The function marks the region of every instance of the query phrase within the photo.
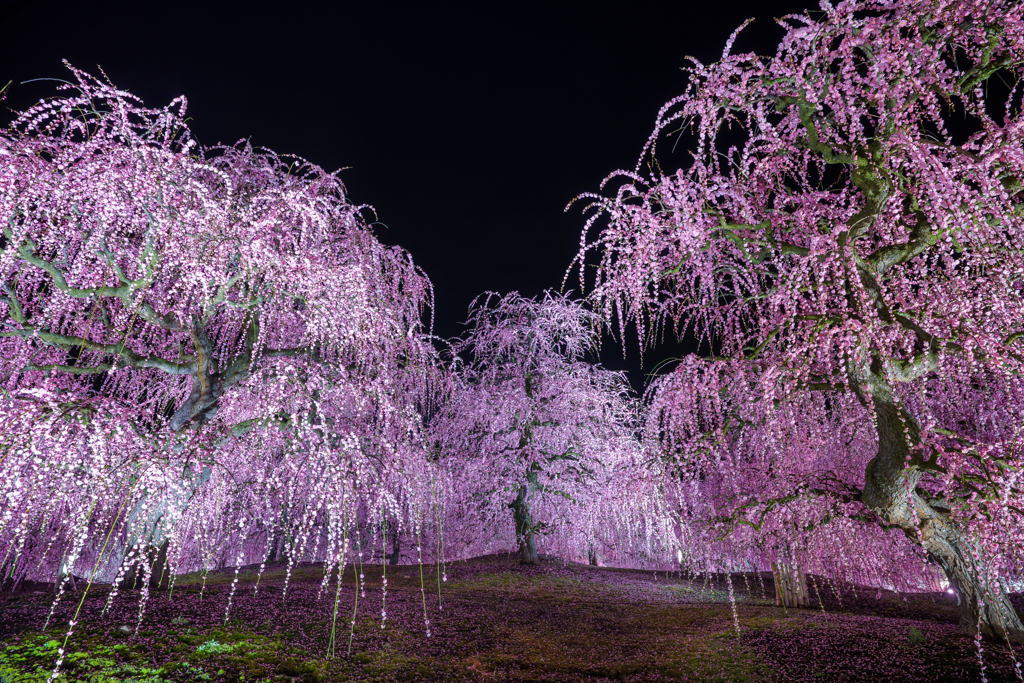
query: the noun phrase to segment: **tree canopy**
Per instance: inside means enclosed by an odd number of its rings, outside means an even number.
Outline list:
[[[353,520],[389,517],[395,526],[421,516],[431,493],[418,411],[436,377],[435,355],[422,321],[431,299],[430,283],[405,252],[380,244],[336,177],[300,158],[288,158],[240,144],[200,150],[188,132],[184,97],[161,109],[148,109],[129,94],[74,69],[67,96],[45,100],[22,114],[0,137],[0,212],[4,217],[0,346],[4,452],[0,460],[4,505],[0,533],[7,576],[37,575],[89,561],[91,575],[118,581],[149,545],[168,544],[173,572],[258,562],[281,551],[293,562],[307,553],[344,565]]]
[[[654,438],[667,457],[721,477],[714,514],[756,529],[764,515],[799,515],[815,496],[829,499],[815,516],[870,520],[902,530],[942,567],[961,597],[961,626],[1022,640],[1024,633],[1000,582],[1022,573],[1020,424],[1024,349],[1024,260],[1020,249],[1024,212],[1024,122],[1021,117],[1021,77],[1024,73],[1024,24],[1019,2],[854,1],[778,20],[786,32],[775,55],[731,54],[735,33],[716,65],[692,64],[688,91],[665,105],[641,161],[611,196],[592,195],[598,210],[589,222],[608,221],[584,246],[580,259],[595,251],[600,259],[591,290],[605,316],[636,324],[645,342],[666,328],[693,335],[711,350],[703,362],[685,362],[650,389]],[[671,174],[654,158],[659,141],[675,136],[693,159]],[[771,473],[771,486],[751,486],[755,473]]]

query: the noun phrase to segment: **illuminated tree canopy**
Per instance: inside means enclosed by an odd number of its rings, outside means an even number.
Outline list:
[[[718,487],[711,515],[753,529],[782,515],[842,516],[900,529],[941,566],[961,597],[961,627],[1024,640],[1021,623],[1003,594],[1002,580],[1022,573],[1021,427],[1024,356],[1024,261],[1022,257],[1024,146],[1020,80],[1024,72],[1024,29],[1019,2],[846,2],[778,20],[787,31],[775,55],[731,54],[731,38],[718,64],[691,66],[689,91],[665,105],[640,164],[611,197],[593,196],[605,227],[586,241],[580,259],[595,251],[600,261],[591,292],[606,317],[636,324],[644,341],[654,340],[664,327],[695,335],[712,351],[701,362],[685,362],[649,389],[653,439],[668,459],[708,472]],[[652,159],[658,142],[673,135],[685,144],[693,160],[670,174]],[[651,172],[641,171],[649,152]]]

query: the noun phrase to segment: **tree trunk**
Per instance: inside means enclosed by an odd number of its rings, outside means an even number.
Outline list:
[[[804,573],[799,567],[783,563],[776,563],[772,562],[772,569],[776,592],[777,605],[789,608],[809,608],[809,598],[806,586],[806,578]]]
[[[287,559],[286,531],[282,530],[274,536],[271,545],[272,549],[267,559],[267,564],[273,564],[286,561]]]
[[[68,577],[72,592],[78,593],[76,578],[71,568],[66,565],[66,557],[61,564],[57,579],[54,583],[53,586],[55,592],[59,590],[65,577]]]
[[[390,534],[392,542],[392,553],[387,556],[387,564],[390,566],[398,565],[400,560],[401,553],[400,538],[397,526],[393,526],[390,530]]]
[[[983,587],[969,554],[964,552],[967,542],[943,509],[933,507],[915,491],[923,472],[920,456],[912,453],[907,443],[920,443],[920,429],[915,419],[893,399],[886,381],[873,372],[868,379],[872,403],[877,415],[878,453],[867,465],[862,501],[885,521],[900,527],[913,542],[919,539],[930,555],[943,569],[958,598],[959,629],[972,637],[980,630],[982,637],[1024,645],[1024,626],[1000,585]]]
[[[400,541],[396,534],[393,538],[393,549],[391,554],[387,556],[387,562],[389,566],[394,566],[399,564],[401,555],[400,545]]]
[[[143,562],[150,566],[149,585],[150,590],[168,589],[170,578],[170,573],[167,566],[167,557],[169,546],[168,541],[164,541],[160,546],[147,548],[144,552],[144,556],[127,571],[121,585],[127,589],[142,589],[145,579],[145,573],[143,569]]]
[[[529,509],[528,492],[528,485],[522,485],[516,498],[510,505],[513,511],[518,547],[519,556],[521,564],[529,564],[536,565],[540,563],[535,540],[535,525]]]
[[[970,635],[976,635],[980,623],[981,635],[988,640],[1002,641],[1007,639],[1016,644],[1024,644],[1024,627],[1001,586],[982,586],[977,578],[977,573],[966,559],[959,545],[933,532],[931,540],[926,537],[925,545],[931,555],[943,569],[957,597],[959,617],[959,630]]]

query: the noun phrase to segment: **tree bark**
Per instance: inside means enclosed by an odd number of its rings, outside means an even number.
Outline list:
[[[879,374],[871,373],[868,378],[871,402],[877,415],[878,453],[867,465],[862,501],[887,523],[900,527],[912,541],[919,541],[944,571],[958,598],[959,630],[974,637],[979,631],[986,639],[1024,644],[1024,625],[1000,586],[983,586],[969,552],[965,552],[968,543],[944,510],[932,506],[916,492],[917,484],[923,474],[922,463],[911,451],[908,443],[920,443],[920,429],[915,419],[894,400],[887,383]]]
[[[773,577],[775,585],[777,606],[806,608],[810,605],[808,593],[806,587],[806,578],[804,573],[798,566],[772,562]]]
[[[958,545],[936,531],[929,540],[926,536],[925,545],[931,556],[943,569],[951,586],[954,590],[958,600],[959,624],[957,629],[972,636],[977,633],[980,624],[981,635],[988,640],[999,641],[1008,640],[1015,644],[1024,644],[1024,628],[1013,606],[1000,586],[989,587],[988,591],[984,590],[977,578],[977,573],[966,559]]]
[[[529,509],[528,492],[528,486],[524,484],[520,488],[516,498],[510,505],[513,511],[520,562],[524,564],[536,565],[540,563],[535,540],[535,525]]]
[[[193,387],[189,396],[172,416],[168,424],[172,431],[177,432],[187,423],[198,418],[200,423],[216,410],[214,406],[221,392],[221,387],[216,376],[216,365],[213,355],[213,344],[199,320],[195,319],[190,330],[197,356],[196,371],[193,377]]]
[[[170,573],[167,566],[167,558],[169,543],[165,540],[160,546],[147,548],[144,552],[144,556],[127,571],[121,586],[126,589],[141,589],[145,581],[145,573],[143,569],[143,563],[150,565],[149,584],[150,590],[168,589],[170,578]]]
[[[230,360],[222,373],[217,373],[217,364],[213,355],[213,344],[199,318],[193,320],[190,330],[196,355],[196,370],[193,376],[193,388],[188,398],[175,412],[169,421],[169,428],[175,432],[179,431],[187,424],[194,421],[201,424],[216,415],[218,399],[227,389],[248,375],[255,343],[259,333],[258,319],[254,318],[247,329],[244,341],[244,351]]]

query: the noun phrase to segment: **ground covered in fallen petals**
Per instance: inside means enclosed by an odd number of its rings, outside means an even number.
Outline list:
[[[955,600],[944,594],[902,595],[816,581],[811,588],[813,609],[785,610],[774,605],[771,575],[733,574],[740,628],[737,638],[724,578],[590,567],[550,561],[538,567],[523,567],[502,556],[449,565],[445,582],[430,568],[412,566],[387,567],[387,620],[381,629],[382,567],[364,566],[365,590],[356,603],[356,577],[351,569],[322,592],[322,570],[312,566],[297,567],[284,596],[284,566],[270,566],[258,581],[254,571],[243,570],[225,623],[233,570],[200,576],[179,577],[173,592],[153,592],[139,623],[139,591],[124,591],[103,616],[108,587],[94,585],[82,601],[82,592],[66,594],[56,608],[50,630],[41,630],[54,602],[52,588],[38,584],[0,593],[0,683],[47,681],[62,645],[66,650],[60,680],[93,682],[222,681],[272,682],[369,681],[980,681],[981,667],[973,640],[956,634]],[[1013,654],[1005,645],[984,644],[985,674],[990,681],[1015,681]],[[64,646],[65,627],[81,600],[80,622]]]

